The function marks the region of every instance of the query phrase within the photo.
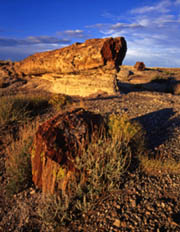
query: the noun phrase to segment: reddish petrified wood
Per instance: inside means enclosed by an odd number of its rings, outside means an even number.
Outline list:
[[[136,62],[136,64],[134,66],[135,69],[139,71],[144,71],[145,69],[146,68],[144,63],[142,62]]]
[[[87,146],[93,135],[93,139],[98,139],[105,130],[104,121],[102,116],[97,114],[92,113],[84,110],[85,109],[76,109],[76,110],[62,114],[60,114],[44,123],[40,126],[36,134],[31,151],[32,169],[33,182],[37,187],[42,188],[42,191],[48,193],[54,193],[57,187],[65,191],[68,179],[75,175],[76,170],[73,165],[73,160],[77,155],[80,156],[82,152],[83,148]]]

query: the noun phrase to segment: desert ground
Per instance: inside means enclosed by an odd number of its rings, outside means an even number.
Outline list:
[[[119,72],[101,70],[101,75],[112,76],[116,81],[113,94],[108,94],[104,91],[88,96],[79,96],[75,94],[70,97],[58,92],[60,84],[61,75],[55,76],[49,74],[37,76],[15,76],[13,69],[9,63],[1,62],[0,73],[0,190],[0,231],[11,231],[15,232],[36,231],[46,232],[55,231],[162,231],[180,231],[180,142],[180,68],[155,68],[147,67],[142,71],[138,71],[132,66],[121,66]],[[61,112],[62,113],[76,108],[81,108],[105,116],[113,113],[121,117],[125,117],[132,123],[136,122],[142,127],[143,133],[141,138],[144,147],[136,155],[131,154],[129,164],[120,177],[118,185],[110,191],[101,192],[93,202],[85,208],[83,201],[79,200],[79,210],[69,211],[72,215],[66,217],[66,211],[58,200],[53,198],[45,199],[42,191],[33,184],[31,177],[31,163],[29,158],[21,158],[20,154],[30,154],[29,138],[34,136],[39,125]],[[100,74],[92,70],[94,76]],[[71,81],[73,74],[68,74]]]

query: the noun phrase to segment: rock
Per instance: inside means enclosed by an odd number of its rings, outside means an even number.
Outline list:
[[[128,79],[132,74],[133,76],[133,72],[130,70],[126,68],[121,67],[120,71],[117,76],[119,80],[128,80]]]
[[[139,71],[144,71],[145,69],[145,64],[142,62],[136,62],[136,64],[134,66],[135,69]]]
[[[121,225],[121,223],[119,219],[116,219],[113,224],[115,226],[119,228]]]
[[[173,90],[170,90],[174,93],[172,94],[179,95],[180,95],[180,83],[178,82],[174,84],[171,84],[171,89]]]
[[[50,74],[45,74],[41,76],[43,77],[33,78],[33,83],[38,82],[37,84],[39,89],[43,89],[50,92],[58,94],[64,94],[72,96],[75,96],[88,97],[91,95],[96,95],[100,94],[105,93],[109,95],[114,95],[115,93],[114,83],[115,79],[115,75],[109,72],[103,68],[98,68],[100,69],[95,69],[86,71],[82,71],[79,73],[71,74],[60,74],[56,75]]]
[[[130,203],[131,207],[134,208],[136,207],[136,200],[132,199],[131,198]]]
[[[31,151],[32,171],[32,176],[34,184],[39,188],[42,188],[43,193],[54,193],[58,188],[66,192],[66,188],[68,180],[74,177],[80,172],[74,168],[73,160],[76,156],[80,156],[84,148],[88,146],[90,140],[93,134],[93,139],[98,139],[103,132],[105,127],[103,118],[101,115],[92,113],[83,109],[76,109],[76,110],[67,112],[63,114],[60,114],[49,120],[44,123],[39,127],[34,140]]]
[[[88,40],[83,43],[76,43],[72,45],[56,50],[39,53],[32,55],[21,61],[16,63],[16,71],[28,75],[32,75],[32,74],[36,75],[48,73],[60,73],[58,74],[67,73],[71,73],[78,72],[82,70],[87,70],[104,66],[106,65],[117,68],[121,65],[126,53],[127,49],[126,40],[122,37],[115,38],[95,39]]]

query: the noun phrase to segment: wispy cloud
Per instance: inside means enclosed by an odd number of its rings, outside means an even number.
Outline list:
[[[137,60],[141,60],[145,62],[150,66],[160,66],[164,65],[169,66],[180,66],[180,9],[178,8],[180,4],[180,0],[173,1],[171,0],[163,0],[155,4],[151,4],[141,7],[133,9],[129,11],[128,20],[129,22],[124,23],[122,20],[113,24],[98,24],[94,25],[104,37],[110,36],[114,37],[119,36],[125,36],[128,44],[128,51],[125,60],[126,63],[133,64]]]
[[[7,59],[20,60],[26,57],[27,56],[37,52],[45,51],[55,49],[66,46],[67,45],[71,43],[71,41],[67,39],[63,39],[55,37],[47,36],[30,36],[24,39],[10,38],[4,37],[0,37],[0,59]]]
[[[85,32],[83,30],[77,29],[75,30],[67,30],[59,32],[57,32],[57,35],[65,38],[76,39],[74,38],[82,39],[87,38],[89,35]]]
[[[175,5],[180,5],[180,0],[176,0],[175,3]]]
[[[48,44],[69,44],[70,42],[70,40],[64,39],[59,39],[55,37],[43,36],[37,36],[39,37],[33,36],[31,36],[25,39],[8,38],[4,37],[0,37],[0,46],[8,47],[21,46],[31,45]]]
[[[165,0],[163,1],[162,1],[155,5],[150,5],[139,8],[132,9],[131,12],[133,14],[141,14],[150,13],[154,12],[153,13],[157,12],[162,13],[166,13],[170,11],[169,7],[170,7],[172,3],[171,2],[170,0]]]

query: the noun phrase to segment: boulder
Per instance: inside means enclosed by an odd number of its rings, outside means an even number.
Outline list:
[[[117,74],[117,78],[120,80],[124,80],[124,81],[129,79],[130,76],[134,74],[133,73],[130,69],[125,67],[121,67],[120,70],[121,71]]]
[[[32,55],[21,61],[16,63],[16,69],[18,73],[22,73],[26,75],[39,75],[47,73],[56,73],[60,74],[65,73],[72,73],[79,72],[82,70],[87,70],[96,68],[101,67],[106,65],[111,66],[117,68],[121,65],[126,53],[127,49],[126,40],[122,37],[115,38],[93,39],[88,40],[83,43],[76,43],[72,45],[56,50],[39,53]]]
[[[135,69],[139,71],[144,71],[145,69],[146,68],[144,63],[142,62],[136,62],[136,64],[134,66]]]
[[[47,193],[53,193],[60,189],[65,192],[68,180],[76,176],[79,171],[73,166],[73,161],[76,156],[81,156],[83,149],[87,147],[93,136],[93,139],[98,139],[105,131],[105,125],[103,117],[99,114],[92,113],[83,109],[77,109],[75,110],[66,112],[66,113],[58,115],[47,121],[40,126],[39,127],[35,136],[31,150],[32,172],[32,176],[35,186],[42,189],[42,192]]]

